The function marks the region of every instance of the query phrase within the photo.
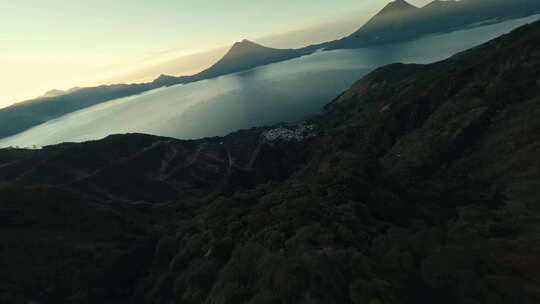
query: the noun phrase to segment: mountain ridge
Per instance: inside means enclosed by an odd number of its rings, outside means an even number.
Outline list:
[[[418,10],[419,8],[411,4],[405,0],[394,0],[381,9],[373,18],[377,18],[383,16],[387,14],[403,13],[407,13]]]
[[[394,43],[421,37],[430,34],[452,31],[468,25],[474,24],[493,19],[508,19],[540,13],[540,2],[533,0],[518,0],[511,2],[500,0],[488,0],[448,1],[434,0],[423,7],[418,8],[403,0],[398,0],[388,4],[364,25],[348,36],[334,41],[308,46],[306,50],[324,49],[329,50],[365,47],[381,44]]]
[[[196,74],[189,76],[183,76],[161,75],[151,82],[136,84],[124,84],[104,85],[96,87],[83,88],[58,94],[57,96],[42,97],[26,101],[20,102],[0,110],[0,138],[11,136],[35,126],[68,113],[114,99],[131,96],[162,87],[189,83],[232,73],[243,71],[264,65],[295,58],[308,53],[291,49],[278,49],[265,47],[248,40],[244,40],[234,44],[224,57],[210,67]]]
[[[259,49],[264,48],[265,52],[254,52],[254,57],[240,60],[222,58],[209,68],[195,75],[183,76],[161,75],[150,83],[106,85],[90,88],[85,88],[55,97],[39,98],[21,102],[0,110],[0,138],[11,136],[58,117],[96,104],[162,87],[188,83],[227,74],[251,69],[258,66],[282,61],[309,54],[320,49],[328,50],[354,48],[397,42],[417,38],[424,35],[455,30],[465,26],[499,18],[514,18],[540,12],[540,2],[535,0],[515,0],[511,2],[503,0],[434,1],[422,8],[416,8],[404,0],[398,0],[390,3],[372,19],[351,35],[338,40],[294,50],[282,50],[263,47],[252,42],[244,44]],[[403,12],[396,20],[386,20],[384,16],[394,11]],[[235,48],[236,43],[229,52]]]
[[[235,43],[227,53],[217,62],[209,68],[193,76],[197,78],[215,77],[218,75],[223,75],[248,70],[252,68],[286,60],[298,57],[303,55],[306,53],[292,49],[278,49],[266,47],[251,41],[245,39]]]
[[[325,112],[302,125],[286,125],[240,131],[225,137],[188,141],[138,134],[111,136],[103,140],[46,147],[42,150],[0,149],[0,275],[5,283],[0,286],[0,301],[7,303],[100,303],[104,304],[221,303],[409,304],[424,303],[538,303],[540,209],[538,205],[540,174],[538,163],[540,119],[540,21],[446,60],[429,65],[393,64],[373,71],[327,105]]]

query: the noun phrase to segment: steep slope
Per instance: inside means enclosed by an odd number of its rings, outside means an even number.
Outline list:
[[[413,37],[416,33],[414,28],[410,27],[410,23],[414,22],[417,14],[420,9],[403,0],[399,0],[390,3],[384,7],[381,11],[372,18],[360,29],[349,38],[365,43],[375,44],[384,42],[388,40],[393,40],[397,38],[395,36],[398,31],[403,38],[404,39],[408,39],[404,37]]]
[[[247,40],[243,40],[243,41],[235,43],[225,56],[210,68],[196,75],[197,78],[209,78],[241,71],[247,70],[258,66],[265,65],[298,57],[303,53],[292,49],[277,49],[265,47]]]
[[[0,274],[4,282],[0,287],[0,300],[7,303],[208,303],[444,303],[539,303],[540,209],[538,205],[540,177],[540,23],[535,23],[446,61],[429,65],[392,65],[374,71],[328,105],[324,114],[313,121],[317,128],[303,126],[248,130],[222,138],[185,142],[140,135],[115,136],[98,142],[54,146],[40,151],[0,150],[2,185],[0,189]],[[126,201],[90,199],[88,189],[64,183],[102,167],[93,183],[107,189],[110,198],[119,193]],[[151,181],[177,167],[180,176],[168,175],[172,183],[189,186],[175,197],[162,197],[164,190],[149,188],[141,180]],[[217,187],[213,177],[227,176],[231,162],[260,173],[261,178],[225,178],[229,187]],[[140,190],[127,191],[123,181]],[[192,162],[202,145],[200,161]]]

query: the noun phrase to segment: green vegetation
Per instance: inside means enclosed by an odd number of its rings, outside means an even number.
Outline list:
[[[165,139],[139,135],[114,136],[99,142],[51,147],[43,151],[9,150],[0,151],[2,163],[11,163],[20,170],[0,170],[0,212],[0,303],[27,303],[33,300],[43,303],[341,303],[353,304],[474,303],[540,303],[540,210],[538,206],[540,174],[540,23],[535,23],[452,59],[431,65],[391,65],[373,72],[328,106],[324,115],[311,121],[318,126],[319,136],[300,143],[265,142],[259,129],[235,133],[225,138],[162,144]],[[65,184],[76,169],[99,173],[80,184]],[[184,187],[173,195],[163,193],[166,184]],[[168,159],[173,171],[163,170],[162,159]],[[171,151],[178,151],[176,158],[164,158]],[[96,189],[107,189],[109,197]],[[139,187],[128,192],[129,184]]]

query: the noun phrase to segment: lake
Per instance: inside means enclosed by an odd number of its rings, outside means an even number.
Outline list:
[[[284,122],[297,122],[318,114],[325,105],[363,76],[378,67],[392,63],[432,63],[495,38],[521,25],[540,19],[540,14],[531,17],[441,34],[402,43],[362,49],[319,52],[299,58],[209,80],[154,90],[138,95],[107,102],[66,115],[0,141],[0,147],[16,146],[25,147],[50,145],[68,141],[78,142],[102,138],[112,134],[137,132],[186,139],[225,135],[236,130]]]

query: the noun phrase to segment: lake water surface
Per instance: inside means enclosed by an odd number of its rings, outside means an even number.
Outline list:
[[[189,84],[159,89],[138,95],[107,102],[66,115],[0,141],[0,147],[17,146],[25,147],[50,145],[68,141],[78,142],[102,138],[111,134],[136,132],[187,139],[224,135],[237,130],[282,122],[296,122],[320,113],[322,107],[367,73],[380,66],[396,62],[411,63],[429,63],[441,60],[506,33],[519,26],[540,19],[540,14],[536,16],[449,33],[434,35],[416,40],[373,48],[321,52],[287,61],[257,68],[253,70]]]

